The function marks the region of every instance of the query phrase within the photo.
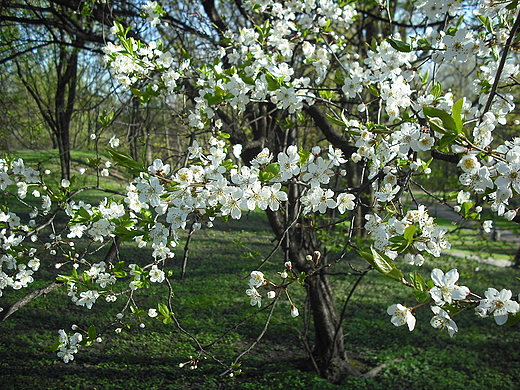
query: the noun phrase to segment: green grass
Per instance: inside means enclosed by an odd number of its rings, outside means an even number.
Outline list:
[[[297,332],[302,330],[302,317],[291,319],[287,301],[281,303],[261,344],[243,359],[243,374],[235,377],[220,376],[224,369],[210,359],[203,361],[197,370],[177,367],[195,353],[194,342],[170,325],[144,318],[147,327],[142,330],[135,319],[124,320],[131,326],[117,336],[113,330],[118,326],[112,323],[124,302],[110,304],[100,301],[90,311],[72,304],[62,291],[55,291],[30,303],[0,325],[0,364],[1,388],[10,389],[187,389],[475,389],[514,389],[520,378],[520,353],[516,347],[519,334],[517,325],[510,328],[496,326],[491,319],[481,321],[468,314],[456,320],[461,331],[452,338],[429,327],[430,311],[425,307],[417,312],[418,328],[411,333],[403,327],[394,328],[385,309],[392,303],[415,305],[413,295],[379,274],[369,272],[356,292],[347,309],[344,325],[345,339],[351,358],[363,372],[384,363],[391,363],[372,379],[349,378],[340,385],[332,385],[315,375],[308,363]],[[186,278],[180,281],[178,270],[172,277],[174,311],[182,326],[204,343],[214,342],[222,333],[255,311],[245,295],[248,274],[272,248],[267,222],[261,213],[252,213],[241,222],[218,223],[214,229],[204,229],[194,234]],[[480,295],[488,286],[516,288],[515,271],[447,257],[442,259],[441,268],[457,267],[461,275],[461,282]],[[71,364],[62,363],[54,354],[43,349],[52,342],[60,328],[68,329],[74,323],[85,329],[94,322],[103,332],[103,342],[81,350]],[[267,315],[262,313],[227,336],[209,351],[223,361],[229,364],[261,331]],[[164,285],[145,291],[134,299],[141,309],[155,307],[157,301],[165,302],[168,291]],[[339,304],[346,298],[354,281],[353,276],[332,276]],[[121,253],[121,258],[129,262],[144,262],[149,254],[130,247]],[[279,256],[262,269],[268,275],[275,275],[283,261]],[[13,291],[1,298],[7,303],[19,298],[25,291]],[[297,287],[292,296],[303,310],[303,290]],[[49,267],[38,272],[49,281],[57,271]],[[182,248],[178,248],[173,269],[180,270]],[[352,254],[351,260],[355,266],[363,266]],[[44,280],[33,283],[37,288],[48,283]],[[432,267],[428,261],[424,267],[427,274]],[[345,262],[338,270],[348,270]]]
[[[262,342],[242,359],[243,374],[234,377],[222,376],[223,367],[211,359],[203,360],[195,371],[177,366],[197,353],[193,340],[173,325],[143,317],[146,328],[140,328],[137,318],[125,317],[124,322],[128,326],[118,335],[114,330],[121,326],[114,319],[125,303],[122,299],[110,304],[100,300],[89,310],[72,304],[63,289],[54,291],[33,301],[0,324],[0,389],[250,389],[259,390],[282,389],[368,389],[372,390],[413,389],[516,389],[520,379],[519,324],[509,328],[495,326],[493,319],[479,320],[471,314],[455,318],[461,331],[452,338],[435,330],[429,325],[431,313],[427,306],[417,309],[417,328],[411,333],[405,327],[395,328],[386,312],[388,305],[399,302],[410,307],[417,304],[410,290],[372,271],[363,280],[347,307],[344,324],[345,344],[353,362],[363,373],[382,364],[387,364],[375,378],[347,378],[341,385],[333,385],[320,378],[313,372],[299,335],[303,331],[304,306],[304,289],[298,286],[291,290],[291,296],[300,309],[301,316],[294,319],[289,316],[290,307],[286,299],[280,302]],[[181,326],[205,345],[218,340],[222,333],[255,312],[245,294],[249,274],[274,247],[265,215],[255,212],[247,214],[241,221],[217,222],[214,229],[203,229],[194,233],[185,279],[180,278],[183,247],[182,239],[172,262],[173,308]],[[459,282],[481,296],[488,286],[518,290],[517,270],[490,266],[467,259],[444,256],[434,262],[429,258],[421,271],[426,277],[434,266],[447,270],[456,267],[462,276]],[[104,341],[81,350],[70,364],[61,363],[54,352],[44,350],[56,338],[58,329],[70,330],[72,323],[84,329],[95,323]],[[261,332],[267,317],[264,311],[227,335],[208,351],[226,364],[231,363]],[[515,254],[516,245],[490,240],[473,229],[464,229],[449,237],[454,249],[464,253],[507,258]],[[339,274],[331,276],[338,304],[342,305],[351,289],[356,277],[346,275],[349,261],[356,269],[367,266],[353,252],[332,271]],[[145,310],[167,300],[169,292],[165,284],[135,294],[134,303]],[[119,257],[126,262],[145,264],[150,257],[150,250],[137,250],[133,245],[124,245]],[[60,271],[51,266],[56,259],[46,259],[32,288],[45,287]],[[280,252],[261,268],[268,277],[275,278],[284,263]],[[5,289],[1,307],[6,308],[29,291],[25,289],[16,291]],[[53,151],[39,156],[21,152],[17,157],[57,161]],[[104,183],[114,189],[122,186],[115,176]],[[92,153],[73,153],[73,160],[85,161]],[[439,218],[438,223],[453,229],[451,222]],[[399,262],[406,274],[414,269]],[[92,202],[100,196],[92,195]]]
[[[130,177],[125,175],[116,165],[109,168],[110,176],[96,178],[97,168],[88,165],[88,160],[97,158],[96,154],[92,151],[71,150],[71,174],[74,178],[75,183],[75,188],[81,188],[99,185],[104,188],[119,191],[124,191],[124,179],[130,180]],[[54,149],[38,151],[21,150],[11,153],[10,157],[14,159],[22,158],[27,166],[37,167],[41,163],[41,172],[46,183],[53,188],[57,188],[61,171],[58,150]],[[98,191],[81,192],[82,199],[97,200],[107,195],[103,195]],[[106,152],[99,153],[100,162],[99,167],[104,168],[105,162],[111,160]],[[81,174],[79,170],[81,168],[87,169],[86,174]],[[50,170],[50,175],[42,172],[46,170]]]
[[[474,226],[467,224],[463,226],[455,225],[450,221],[438,216],[435,220],[438,225],[448,228],[448,237],[449,241],[452,246],[452,251],[465,254],[469,257],[476,256],[486,259],[488,258],[501,259],[513,261],[515,255],[518,248],[518,244],[514,242],[509,241],[494,240],[491,234],[485,233]]]

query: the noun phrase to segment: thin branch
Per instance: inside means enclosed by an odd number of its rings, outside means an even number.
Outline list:
[[[59,288],[64,285],[62,282],[53,282],[48,285],[44,287],[35,290],[20,299],[8,308],[3,314],[1,321],[4,321],[11,315],[22,307],[29,303],[33,300],[40,296],[48,293],[54,290]]]
[[[508,54],[512,44],[512,42],[520,25],[520,13],[519,13],[511,30],[508,38],[505,44],[499,64],[497,70],[494,82],[491,89],[486,105],[482,113],[481,118],[482,118],[484,114],[488,112],[492,104],[492,102],[496,93],[502,72],[506,62]]]
[[[265,324],[264,323],[264,327],[253,343],[234,360],[233,365],[236,365],[242,357],[250,352],[263,337],[267,330],[269,325],[276,306],[276,304],[279,298],[280,294],[278,294],[275,299],[272,303],[272,307]],[[229,370],[221,374],[221,376],[225,375]]]

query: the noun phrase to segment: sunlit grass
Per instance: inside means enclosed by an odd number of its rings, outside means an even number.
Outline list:
[[[520,353],[517,348],[518,324],[510,328],[496,326],[492,319],[480,320],[470,314],[455,318],[461,331],[452,338],[435,330],[429,324],[431,313],[427,305],[416,311],[417,327],[413,332],[392,325],[386,312],[388,306],[396,302],[412,307],[418,304],[410,290],[374,272],[370,272],[364,278],[348,304],[343,325],[347,350],[356,367],[365,372],[381,364],[390,364],[373,379],[347,378],[342,385],[332,385],[315,375],[306,357],[306,350],[301,340],[305,310],[305,289],[296,284],[290,293],[302,316],[294,319],[289,316],[290,306],[286,299],[280,302],[262,342],[242,359],[243,374],[235,377],[223,376],[224,367],[211,359],[200,362],[198,370],[178,367],[198,352],[192,338],[170,324],[148,318],[125,317],[123,330],[119,335],[114,331],[122,325],[115,320],[125,303],[122,298],[111,305],[99,299],[91,311],[73,304],[63,288],[41,297],[21,309],[0,325],[0,364],[1,388],[12,389],[250,389],[258,390],[295,389],[515,389],[520,378]],[[205,345],[219,341],[207,351],[226,364],[231,363],[262,331],[267,315],[262,313],[220,339],[222,334],[256,311],[250,304],[245,292],[250,271],[256,269],[275,246],[265,215],[259,212],[245,214],[241,221],[216,222],[216,227],[195,232],[190,250],[185,278],[180,277],[185,235],[181,233],[181,241],[171,262],[174,272],[171,277],[173,310],[182,327]],[[434,266],[446,270],[457,267],[461,276],[460,283],[482,296],[487,287],[509,288],[517,292],[517,270],[490,266],[470,259],[470,255],[510,258],[516,250],[516,244],[493,241],[476,229],[461,229],[450,235],[453,250],[469,254],[467,259],[444,255],[439,259],[428,258],[421,271],[426,279]],[[95,323],[104,341],[79,352],[71,364],[62,363],[54,352],[44,351],[56,338],[58,329],[69,330],[73,323],[84,329]],[[357,277],[349,275],[353,269],[363,269],[367,265],[353,250],[338,266],[330,268],[338,305],[342,307]],[[168,300],[170,292],[164,283],[135,295],[134,304],[147,311]],[[135,245],[125,243],[118,257],[127,263],[146,263],[150,258],[150,250],[138,250]],[[47,259],[33,285],[34,289],[52,282],[59,272],[53,265],[58,259]],[[283,256],[279,252],[261,268],[268,278],[276,279],[283,266]],[[6,290],[2,302],[4,309],[29,291]],[[124,182],[114,176],[107,179],[109,188],[124,188]],[[457,228],[449,221],[438,218],[437,223],[451,230]],[[398,260],[397,265],[406,274],[414,269]],[[73,155],[74,160],[85,161],[92,153]],[[44,162],[56,164],[53,151]]]
[[[514,389],[520,377],[520,354],[514,346],[518,337],[518,325],[511,328],[497,327],[491,319],[481,321],[470,315],[456,319],[461,331],[451,340],[447,334],[435,331],[429,324],[431,314],[427,306],[417,311],[418,328],[411,332],[404,328],[394,328],[385,310],[390,304],[399,302],[411,306],[417,304],[411,292],[373,271],[365,277],[347,307],[344,325],[346,345],[355,363],[363,372],[384,363],[392,363],[373,379],[347,379],[342,386],[331,385],[316,376],[306,359],[306,352],[299,338],[304,312],[303,289],[297,286],[292,296],[300,307],[303,316],[292,320],[287,302],[281,303],[261,344],[242,360],[244,374],[233,378],[221,377],[223,367],[209,359],[202,362],[197,370],[179,369],[177,365],[197,353],[192,340],[172,326],[144,317],[145,329],[139,328],[139,320],[128,318],[129,328],[116,335],[115,314],[122,309],[123,301],[110,304],[100,301],[90,311],[72,304],[62,291],[55,291],[29,304],[0,325],[0,347],[3,353],[0,368],[2,378],[8,378],[2,388],[75,389],[162,388],[179,389],[191,388],[262,389],[286,388],[295,389],[464,389],[470,384],[472,389]],[[214,229],[203,229],[195,234],[184,281],[180,279],[182,247],[177,248],[172,278],[174,311],[182,326],[204,344],[214,342],[221,334],[255,311],[246,298],[247,276],[273,248],[266,220],[261,213],[252,213],[241,222],[218,223]],[[459,268],[461,282],[480,295],[488,286],[516,288],[517,271],[443,256],[436,264],[444,269]],[[69,329],[73,323],[85,329],[94,322],[103,333],[103,342],[79,352],[72,363],[64,364],[54,354],[43,349],[52,342],[60,328]],[[238,328],[209,350],[225,363],[229,363],[260,334],[266,317],[265,312]],[[168,289],[162,284],[135,297],[135,303],[145,310],[167,299]],[[337,294],[338,304],[342,305],[355,280],[354,276],[336,275],[331,278]],[[121,252],[121,259],[130,262],[144,262],[151,254],[129,247]],[[274,279],[283,262],[281,256],[276,256],[262,270]],[[348,262],[363,268],[362,260],[352,253],[335,271],[349,271]],[[45,285],[58,271],[50,267],[41,270],[47,281],[35,282],[35,286]],[[422,273],[427,277],[434,263],[427,260]],[[5,301],[11,302],[24,292],[4,296]],[[400,264],[406,273],[412,269]]]

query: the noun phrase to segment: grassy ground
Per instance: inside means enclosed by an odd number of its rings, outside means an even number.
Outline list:
[[[305,349],[300,339],[305,315],[302,288],[290,292],[302,315],[294,319],[289,316],[288,301],[280,302],[262,342],[242,359],[243,374],[234,377],[222,376],[223,367],[210,359],[201,362],[196,370],[177,367],[195,353],[194,342],[171,325],[145,318],[146,328],[141,328],[135,319],[124,320],[131,327],[116,335],[115,314],[122,310],[124,301],[109,304],[99,300],[91,310],[73,305],[62,290],[56,290],[30,303],[0,324],[0,389],[250,389],[259,390],[282,389],[397,389],[517,389],[520,379],[519,324],[509,328],[495,326],[493,319],[479,320],[470,314],[456,319],[461,331],[452,339],[446,334],[435,331],[429,324],[431,314],[427,306],[417,311],[417,328],[411,333],[404,327],[394,328],[385,310],[390,304],[399,302],[409,306],[417,304],[412,295],[392,281],[374,273],[369,273],[365,277],[348,305],[344,323],[345,341],[352,360],[362,372],[387,364],[374,379],[348,378],[340,385],[333,385],[316,376],[308,362]],[[178,248],[174,262],[175,274],[170,278],[173,288],[173,307],[181,325],[205,344],[216,341],[223,332],[255,312],[245,294],[248,273],[273,249],[268,224],[261,213],[252,213],[239,222],[220,223],[214,228],[196,232],[193,239],[186,277],[180,280],[182,247]],[[499,268],[464,259],[443,256],[441,264],[438,259],[435,264],[445,270],[456,267],[461,275],[460,284],[468,285],[475,293],[482,295],[487,287],[509,288],[518,293],[517,270]],[[94,323],[102,333],[103,341],[79,352],[72,363],[66,364],[44,348],[53,342],[59,329],[69,330],[73,323],[85,329]],[[231,362],[261,333],[267,313],[261,313],[228,335],[209,351],[227,364]],[[456,250],[513,257],[516,245],[486,240],[475,231],[464,229],[451,240]],[[166,301],[167,287],[161,284],[135,297],[135,303],[144,310]],[[343,304],[355,281],[354,276],[331,275],[339,306]],[[119,254],[127,263],[144,262],[151,253],[128,246]],[[58,271],[50,265],[43,266],[33,287],[43,287],[55,278]],[[271,277],[281,270],[282,259],[279,254],[261,269]],[[28,291],[5,291],[1,307],[6,307]],[[352,253],[348,260],[357,268],[365,265]],[[332,271],[340,273],[350,269],[345,261]],[[431,270],[433,263],[424,264],[425,274]],[[449,226],[450,221],[439,221]]]
[[[0,388],[7,389],[187,389],[468,389],[515,389],[520,378],[520,353],[516,347],[519,334],[518,326],[507,328],[495,326],[491,319],[481,321],[469,315],[457,321],[461,331],[453,339],[429,327],[429,309],[419,310],[417,329],[410,333],[406,328],[394,328],[385,312],[388,305],[397,302],[414,306],[414,298],[383,277],[373,273],[366,276],[348,307],[344,326],[346,343],[353,359],[361,370],[366,371],[383,363],[391,363],[372,379],[349,378],[341,385],[331,385],[315,375],[308,364],[305,351],[299,339],[303,315],[295,319],[288,317],[289,304],[282,302],[262,343],[243,359],[243,375],[232,378],[221,376],[222,367],[210,360],[203,361],[197,370],[177,367],[195,353],[193,343],[172,326],[148,319],[143,330],[135,321],[130,321],[131,328],[117,336],[111,323],[123,303],[97,303],[91,311],[75,306],[58,290],[32,302],[0,325]],[[175,312],[183,327],[198,337],[201,342],[209,343],[218,338],[222,330],[229,328],[254,311],[244,294],[248,273],[256,266],[256,259],[266,255],[272,247],[267,224],[261,214],[252,214],[242,222],[220,223],[216,228],[199,231],[194,238],[186,278],[181,281],[177,272],[172,278]],[[54,354],[43,349],[51,343],[60,328],[70,329],[72,323],[86,329],[91,323],[107,325],[101,343],[79,352],[71,364],[62,363]],[[458,267],[462,282],[481,294],[489,284],[497,288],[515,287],[516,271],[488,266],[465,260],[445,258],[442,268]],[[261,332],[266,316],[261,314],[231,334],[210,351],[225,362],[230,362]],[[167,290],[162,286],[147,291],[135,301],[142,308],[154,307],[156,298],[164,301]],[[355,279],[347,276],[334,276],[333,281],[340,304],[346,297]],[[120,256],[127,261],[139,261],[145,254],[131,248]],[[265,273],[273,275],[281,267],[268,264],[263,269]],[[298,305],[303,309],[302,290],[292,293]],[[49,281],[56,271],[49,267],[41,272]],[[19,291],[2,298],[10,302],[23,292]],[[281,264],[281,258],[274,258],[273,263]],[[45,285],[46,281],[36,282],[35,286]],[[180,269],[180,255],[175,266]],[[359,260],[352,258],[360,266]]]

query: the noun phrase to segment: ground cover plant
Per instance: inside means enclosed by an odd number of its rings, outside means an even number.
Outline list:
[[[425,323],[410,335],[404,327],[396,331],[384,315],[388,299],[402,297],[402,292],[390,281],[373,271],[366,275],[347,306],[344,324],[345,333],[358,340],[351,356],[358,368],[365,373],[378,366],[385,365],[376,377],[350,379],[339,385],[333,385],[318,377],[308,359],[302,332],[303,318],[288,319],[281,310],[275,314],[261,344],[243,358],[243,374],[234,377],[222,376],[222,367],[209,360],[202,361],[196,371],[178,367],[197,351],[190,338],[179,333],[173,325],[144,318],[145,328],[139,328],[139,321],[128,320],[130,326],[117,335],[114,330],[120,326],[114,317],[114,305],[100,303],[99,309],[87,315],[59,291],[54,291],[33,301],[0,324],[2,360],[0,364],[0,375],[3,380],[2,389],[95,389],[142,388],[273,389],[290,387],[296,389],[432,389],[432,382],[435,389],[464,389],[469,385],[476,389],[513,389],[520,378],[520,353],[515,346],[518,335],[518,325],[489,335],[487,321],[472,317],[465,318],[459,322],[467,330],[453,338],[426,325],[429,314],[426,308],[416,314]],[[185,277],[180,280],[181,264],[179,255],[170,279],[173,286],[176,313],[183,327],[196,335],[201,342],[209,344],[220,337],[223,329],[231,328],[256,310],[240,293],[243,289],[243,281],[273,247],[267,239],[271,234],[265,216],[257,212],[239,221],[220,223],[214,228],[199,231],[193,245]],[[44,349],[55,336],[56,329],[72,322],[85,329],[94,323],[108,324],[101,334],[103,342],[90,347],[88,353],[78,355],[72,363],[67,364],[55,359],[55,353]],[[483,289],[490,284],[507,287],[509,280],[519,273],[514,269],[500,268],[465,259],[446,257],[446,268],[458,268],[463,280],[476,280],[475,289]],[[223,339],[212,350],[219,358],[231,360],[255,339],[262,330],[266,318],[265,314],[253,318]],[[348,275],[350,268],[346,266],[339,275],[331,275],[339,305],[344,302],[358,276]],[[150,255],[148,251],[134,248],[122,249],[120,257],[138,262]],[[164,291],[154,289],[138,299],[141,307],[152,307]],[[49,267],[43,271],[45,276],[34,287],[42,287],[56,276],[57,270]],[[294,299],[302,310],[302,317],[306,317],[303,291],[296,291]],[[359,255],[352,253],[348,261],[355,267],[365,267],[366,263]],[[23,290],[5,297],[11,300],[23,295]],[[278,269],[273,265],[266,264],[265,272]],[[231,231],[235,240],[226,239]],[[408,298],[411,304],[415,299],[411,293]],[[251,247],[260,253],[251,254]],[[424,267],[432,269],[427,262]]]

